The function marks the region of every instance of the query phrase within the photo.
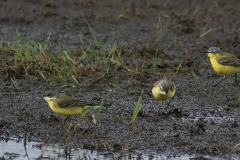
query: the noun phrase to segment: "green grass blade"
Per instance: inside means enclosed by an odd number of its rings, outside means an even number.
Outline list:
[[[134,111],[131,121],[131,123],[135,123],[135,120],[142,106],[141,103],[142,97],[142,93],[139,98],[135,108]]]
[[[183,63],[180,63],[177,69],[176,73],[178,73],[180,71],[181,65]]]
[[[79,121],[77,123],[74,128],[74,132],[76,130],[81,121],[85,116],[88,112],[88,111],[94,109],[102,107],[100,106],[92,106],[94,107],[90,107],[83,112],[81,117]]]
[[[87,24],[93,36],[96,41],[98,46],[100,46],[100,42],[97,37],[90,25],[88,22]]]
[[[238,144],[234,146],[234,148],[228,153],[231,154],[235,151],[235,150],[240,144],[239,142]]]
[[[97,116],[99,116],[103,105],[104,99],[103,97],[101,104],[101,106],[98,111]]]

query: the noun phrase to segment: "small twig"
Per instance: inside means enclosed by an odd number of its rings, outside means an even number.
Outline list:
[[[74,155],[75,152],[77,148],[77,147],[76,145],[72,155]]]
[[[95,126],[93,136],[93,142],[96,149],[98,152],[98,147],[97,147],[95,138],[96,134],[97,121],[96,120],[94,114],[92,114],[94,121]]]
[[[123,58],[120,58],[121,62],[121,63],[118,64],[120,65],[124,68],[131,72],[135,73],[136,74],[140,74],[140,73],[136,71],[132,71],[134,70],[128,68],[124,63],[122,59]]]
[[[48,142],[46,147],[45,148],[42,152],[40,157],[42,158],[47,148],[48,147],[51,140],[48,141],[50,142]]]
[[[234,25],[235,37],[236,42],[238,42],[238,34],[236,25]]]
[[[132,45],[127,36],[125,38],[127,42],[131,49],[135,52],[136,50],[136,48]]]
[[[29,156],[28,156],[26,147],[27,143],[27,135],[25,131],[24,142],[24,147],[26,155],[28,158],[28,160],[30,160]]]
[[[179,87],[180,84],[186,81],[187,80],[185,80],[181,82],[177,84],[176,83],[176,87]]]
[[[162,33],[162,30],[159,30],[159,27],[161,23],[162,14],[162,10],[159,15],[158,22],[155,30],[154,39],[153,37],[154,42],[153,47],[155,47],[156,46],[158,41],[157,40],[157,35],[158,37],[159,33]],[[160,40],[161,42],[161,39]]]
[[[123,152],[122,153],[124,157],[126,156],[126,152],[127,148],[129,135],[131,129],[131,125],[133,124],[129,124],[128,132],[127,132],[124,143]]]

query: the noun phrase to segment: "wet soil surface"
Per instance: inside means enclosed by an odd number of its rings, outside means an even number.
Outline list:
[[[173,0],[165,1],[150,1],[149,5],[146,1],[120,1],[114,0],[94,1],[84,0],[80,1],[74,0],[68,1],[62,0],[56,1],[42,0],[36,1],[24,0],[14,1],[0,0],[0,40],[6,45],[12,45],[18,42],[15,32],[17,27],[21,39],[20,43],[24,43],[29,37],[38,42],[45,41],[51,31],[50,41],[54,47],[61,43],[68,49],[84,49],[96,42],[86,23],[90,24],[104,48],[109,49],[116,41],[116,46],[129,50],[136,49],[139,54],[138,61],[147,62],[151,61],[148,57],[149,52],[143,52],[145,47],[152,44],[152,32],[156,27],[158,21],[159,13],[165,9],[164,16],[162,16],[162,25],[167,25],[163,30],[164,35],[157,47],[162,49],[169,60],[177,60],[182,62],[181,70],[177,72],[178,65],[165,65],[162,72],[156,74],[144,73],[131,73],[121,68],[116,71],[111,68],[106,79],[96,81],[97,77],[85,74],[82,78],[94,82],[88,88],[74,84],[70,87],[60,87],[56,81],[45,82],[38,77],[23,76],[17,79],[18,90],[9,78],[5,79],[7,74],[1,74],[0,111],[0,134],[5,137],[16,137],[22,140],[26,132],[28,141],[43,141],[53,143],[62,143],[62,138],[66,130],[63,123],[64,117],[57,115],[52,111],[42,97],[47,90],[54,90],[65,93],[77,99],[98,103],[104,98],[104,106],[98,119],[98,124],[96,129],[95,146],[93,140],[95,127],[92,118],[91,112],[96,115],[97,111],[91,111],[85,118],[86,123],[78,129],[73,142],[78,147],[94,150],[97,145],[99,152],[109,152],[105,157],[111,157],[113,152],[121,153],[124,141],[129,126],[121,120],[123,116],[125,120],[130,121],[135,106],[142,91],[144,92],[142,99],[143,106],[130,132],[128,144],[128,152],[151,150],[159,154],[166,153],[170,156],[180,156],[186,154],[209,155],[226,157],[227,153],[239,142],[240,136],[239,128],[240,124],[240,108],[236,103],[240,93],[238,84],[234,84],[234,76],[230,76],[217,87],[211,87],[222,76],[215,73],[208,62],[204,52],[211,46],[216,46],[227,52],[240,56],[240,41],[238,36],[240,23],[240,2],[231,0],[212,1],[204,0],[185,0],[177,1]],[[166,101],[163,105],[152,96],[151,90],[154,83],[165,75],[171,81],[179,85],[172,101]],[[202,38],[198,39],[210,18],[209,24],[206,30],[213,29]],[[119,82],[121,89],[108,84],[115,79]],[[80,114],[72,117],[72,122],[76,122],[80,118]],[[83,35],[84,45],[79,40],[79,33]],[[238,148],[234,153],[240,159],[240,153]],[[96,46],[93,50],[99,50]],[[198,10],[197,15],[193,13]],[[160,61],[160,57],[155,57]]]

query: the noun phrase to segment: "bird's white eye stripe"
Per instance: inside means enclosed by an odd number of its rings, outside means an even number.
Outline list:
[[[163,90],[162,85],[161,87],[160,85],[160,90],[164,91]]]

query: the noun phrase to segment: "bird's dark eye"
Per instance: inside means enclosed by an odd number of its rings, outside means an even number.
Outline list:
[[[45,94],[45,96],[50,96],[50,94]]]

